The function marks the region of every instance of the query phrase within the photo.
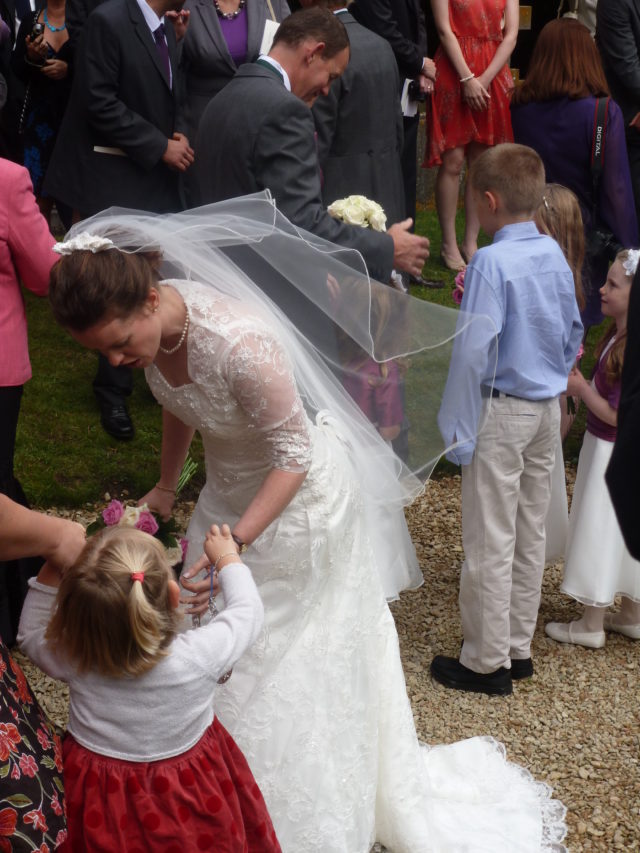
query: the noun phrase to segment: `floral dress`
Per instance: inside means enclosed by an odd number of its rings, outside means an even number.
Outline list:
[[[427,122],[427,139],[424,165],[429,168],[439,165],[444,151],[476,142],[489,146],[513,141],[509,102],[513,81],[507,64],[496,74],[489,87],[490,103],[486,110],[472,110],[462,99],[460,77],[440,45],[435,55],[438,76]],[[470,71],[477,76],[483,73],[492,60],[503,37],[502,29],[506,0],[449,0],[450,23]]]
[[[61,741],[39,706],[28,685],[23,671],[0,639],[0,853],[19,850],[47,853],[56,849],[67,837],[62,776],[62,754]]]

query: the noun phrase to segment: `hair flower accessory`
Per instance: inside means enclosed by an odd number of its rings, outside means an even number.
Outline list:
[[[629,249],[627,258],[622,262],[625,272],[628,277],[634,276],[636,272],[640,258],[640,250]]]
[[[115,244],[108,238],[102,237],[85,232],[81,232],[72,238],[55,244],[52,250],[61,255],[69,255],[76,251],[90,251],[95,254],[95,253],[115,248]]]

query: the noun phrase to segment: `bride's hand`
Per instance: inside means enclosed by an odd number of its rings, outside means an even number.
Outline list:
[[[158,513],[163,520],[168,520],[171,516],[175,500],[175,494],[167,489],[161,489],[155,485],[148,493],[138,500],[137,505],[140,506],[146,503],[149,509]]]

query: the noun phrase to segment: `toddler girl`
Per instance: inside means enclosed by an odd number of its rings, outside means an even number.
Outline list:
[[[570,518],[562,590],[585,605],[583,617],[567,624],[553,622],[546,625],[545,632],[554,640],[596,648],[605,646],[605,630],[616,631],[634,639],[640,639],[640,563],[632,558],[626,549],[605,483],[604,476],[615,439],[621,374],[626,338],[627,313],[631,284],[640,256],[640,251],[626,250],[618,254],[600,291],[602,312],[614,320],[603,336],[596,351],[597,363],[590,383],[575,367],[569,376],[568,393],[582,399],[587,408],[587,429],[580,454]],[[622,595],[621,612],[614,614],[605,612],[618,593]]]
[[[62,577],[47,564],[31,583],[21,619],[19,639],[25,652],[47,673],[69,683],[70,717],[64,744],[64,773],[68,819],[68,843],[62,850],[186,853],[207,850],[222,853],[280,851],[265,804],[242,753],[213,714],[216,682],[256,639],[262,625],[263,607],[250,572],[241,562],[227,525],[210,527],[204,551],[216,570],[227,608],[204,628],[176,635],[180,591],[159,542],[140,530],[118,527],[106,528],[90,540],[75,563]]]

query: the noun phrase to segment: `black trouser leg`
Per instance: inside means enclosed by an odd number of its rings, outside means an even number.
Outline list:
[[[28,589],[28,579],[38,573],[43,561],[39,558],[26,558],[9,561],[0,561],[0,636],[9,647],[15,642],[22,605]],[[14,475],[14,456],[17,426],[23,388],[22,386],[0,388],[0,492],[21,505],[28,507],[28,503],[21,486]]]
[[[103,355],[99,353],[98,360],[98,369],[93,384],[94,393],[101,408],[120,405],[124,403],[124,398],[132,394],[133,382],[132,368],[120,366],[113,367]]]
[[[419,121],[419,115],[403,119],[404,135],[404,142],[401,161],[405,195],[405,204],[406,218],[412,218],[415,224],[416,210],[417,178],[417,144]]]

